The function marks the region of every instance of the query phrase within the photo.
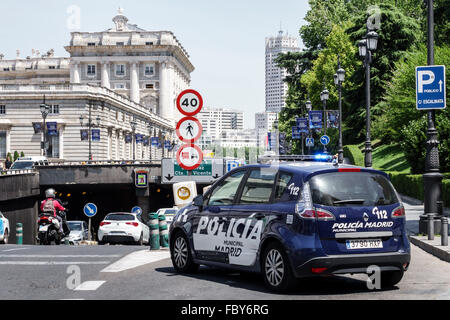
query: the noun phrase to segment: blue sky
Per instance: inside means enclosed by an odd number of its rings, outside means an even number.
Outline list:
[[[69,56],[63,47],[69,43],[71,31],[103,31],[113,26],[112,18],[116,15],[118,7],[122,7],[129,22],[149,31],[168,30],[173,32],[188,52],[196,69],[192,74],[191,87],[198,90],[203,95],[206,106],[219,107],[228,107],[244,111],[245,127],[254,128],[254,113],[264,111],[265,95],[264,63],[265,37],[277,34],[281,24],[283,30],[298,37],[298,29],[305,23],[303,19],[308,9],[307,0],[230,0],[226,1],[208,0],[193,0],[189,1],[175,0],[146,1],[138,0],[89,0],[47,0],[31,1],[23,1],[7,2],[2,5],[2,16],[0,22],[1,53],[5,54],[5,59],[15,58],[17,49],[21,50],[21,57],[31,56],[32,47],[44,53],[53,48],[56,56]],[[70,30],[67,25],[70,15],[67,11],[72,4],[80,7],[80,30]]]

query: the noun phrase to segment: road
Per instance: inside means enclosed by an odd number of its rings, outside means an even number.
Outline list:
[[[202,266],[196,275],[180,275],[175,273],[167,250],[150,252],[147,247],[125,246],[56,246],[48,247],[7,245],[0,248],[0,300],[22,299],[35,300],[81,299],[86,300],[100,299],[113,300],[189,300],[193,299],[206,300],[249,300],[358,299],[371,300],[420,299],[450,299],[450,265],[412,245],[412,262],[409,270],[396,288],[382,291],[369,290],[366,285],[367,275],[337,276],[302,280],[297,290],[288,294],[275,294],[265,289],[262,280],[258,275],[241,274]],[[75,279],[79,270],[79,282]]]

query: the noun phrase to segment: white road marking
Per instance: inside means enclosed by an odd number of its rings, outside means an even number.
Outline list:
[[[111,273],[120,272],[158,261],[170,258],[170,251],[157,251],[143,250],[141,251],[137,251],[130,254],[121,259],[102,270],[99,272],[109,272]]]
[[[15,249],[2,250],[1,252],[8,252],[20,250],[26,250],[30,248],[17,248]]]
[[[18,255],[12,254],[10,255],[0,255],[0,258],[118,258],[122,256],[123,255]]]
[[[93,291],[97,290],[100,286],[104,284],[107,281],[87,281],[85,282],[84,282],[74,289],[74,291]]]
[[[32,266],[43,265],[96,265],[107,264],[111,262],[109,261],[89,261],[91,262],[83,261],[71,261],[73,262],[67,261],[0,261],[0,265],[28,265]]]

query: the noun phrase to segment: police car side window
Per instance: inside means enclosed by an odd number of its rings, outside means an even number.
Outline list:
[[[238,192],[239,186],[244,176],[245,176],[246,170],[241,170],[232,174],[220,182],[218,186],[212,191],[209,197],[208,206],[232,205],[236,194]]]
[[[239,201],[237,202],[240,204],[261,204],[270,203],[270,201],[277,171],[270,168],[261,168],[252,170],[245,184]]]
[[[290,184],[290,182],[293,176],[291,173],[281,172],[280,172],[277,179],[276,187],[275,191],[274,200],[275,202],[284,201],[289,201],[290,195],[290,193],[286,192]]]

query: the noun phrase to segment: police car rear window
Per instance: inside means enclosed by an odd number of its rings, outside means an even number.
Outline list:
[[[391,205],[399,202],[395,192],[388,180],[380,174],[365,172],[337,172],[333,173],[328,173],[315,176],[310,180],[310,186],[313,203],[326,206],[370,206]]]

